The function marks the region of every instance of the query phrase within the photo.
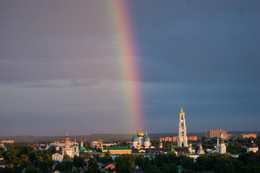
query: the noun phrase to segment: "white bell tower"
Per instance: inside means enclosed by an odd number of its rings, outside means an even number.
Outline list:
[[[221,154],[225,154],[226,152],[226,147],[223,137],[222,129],[221,131],[220,138],[220,144],[218,144],[218,152]]]
[[[181,106],[181,110],[179,114],[179,124],[178,139],[178,147],[188,147],[187,136],[186,124],[185,119],[185,112],[184,112],[182,107]]]

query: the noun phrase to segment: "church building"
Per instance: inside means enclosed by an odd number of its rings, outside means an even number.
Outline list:
[[[146,130],[146,134],[143,132],[141,128],[140,127],[139,133],[138,131],[137,136],[135,133],[132,139],[132,143],[131,148],[150,148],[151,146],[150,138],[147,133],[147,132]]]
[[[66,154],[70,157],[73,158],[75,156],[79,156],[79,145],[76,141],[75,139],[75,142],[70,141],[70,139],[68,135],[68,132],[65,139],[65,140],[64,144],[63,142],[55,142],[49,145],[55,146],[56,148],[56,154],[55,152],[52,156],[52,160],[60,162],[62,161],[64,155]]]

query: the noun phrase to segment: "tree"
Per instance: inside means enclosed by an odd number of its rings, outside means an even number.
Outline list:
[[[126,160],[121,158],[119,158],[115,160],[116,164],[116,172],[119,173],[131,173],[131,163],[130,165],[129,161]]]
[[[37,156],[35,152],[33,152],[29,154],[29,158],[31,162],[31,163],[35,164],[37,160]]]
[[[64,154],[63,159],[65,161],[71,162],[70,161],[72,160],[70,156],[66,154]]]
[[[109,150],[105,153],[105,157],[107,158],[110,158],[111,156]]]
[[[155,165],[154,165],[150,166],[150,167],[145,169],[144,172],[145,173],[161,173],[160,169]]]
[[[84,159],[82,157],[78,156],[74,156],[73,161],[73,165],[78,168],[85,166],[84,165]]]
[[[40,161],[38,164],[39,169],[43,172],[50,172],[51,168],[52,168],[53,162],[47,161]]]
[[[102,149],[100,148],[96,148],[96,151],[101,153],[102,151]]]
[[[36,167],[32,166],[28,166],[26,169],[26,173],[40,173],[40,172]]]
[[[89,168],[93,169],[97,169],[98,167],[96,160],[93,158],[92,157],[89,161],[88,168],[91,169]]]
[[[14,171],[12,168],[8,167],[3,167],[5,168],[0,168],[0,173],[13,173]]]
[[[163,163],[161,167],[160,168],[161,172],[164,173],[177,173],[178,172],[177,168],[177,164],[172,162],[173,163]]]
[[[91,157],[91,154],[88,152],[81,151],[79,154],[79,156],[85,159]]]
[[[144,169],[145,165],[145,159],[143,155],[139,155],[141,156],[136,157],[135,164],[138,165],[141,170]]]
[[[54,146],[50,146],[48,150],[53,154],[56,152],[56,147]]]
[[[86,171],[83,173],[104,173],[99,169],[98,168],[94,169],[91,168]]]
[[[61,163],[58,163],[55,168],[55,170],[62,171],[60,172],[65,172],[67,170],[65,165]]]
[[[29,161],[29,157],[27,155],[23,154],[22,153],[21,158],[22,163],[27,163]]]

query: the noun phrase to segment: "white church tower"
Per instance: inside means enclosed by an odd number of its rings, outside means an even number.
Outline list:
[[[220,139],[220,145],[219,142],[219,137],[217,140],[217,151],[221,154],[225,154],[226,152],[226,146],[224,142],[223,135],[222,131],[221,130]]]
[[[182,107],[181,106],[181,110],[179,114],[179,124],[178,139],[178,147],[188,147],[187,136],[186,124],[185,119],[185,112],[184,112]]]

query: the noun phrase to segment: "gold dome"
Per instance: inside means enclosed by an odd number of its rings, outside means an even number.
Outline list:
[[[146,134],[142,131],[141,127],[138,133],[137,132],[137,137],[144,137],[145,135]]]

